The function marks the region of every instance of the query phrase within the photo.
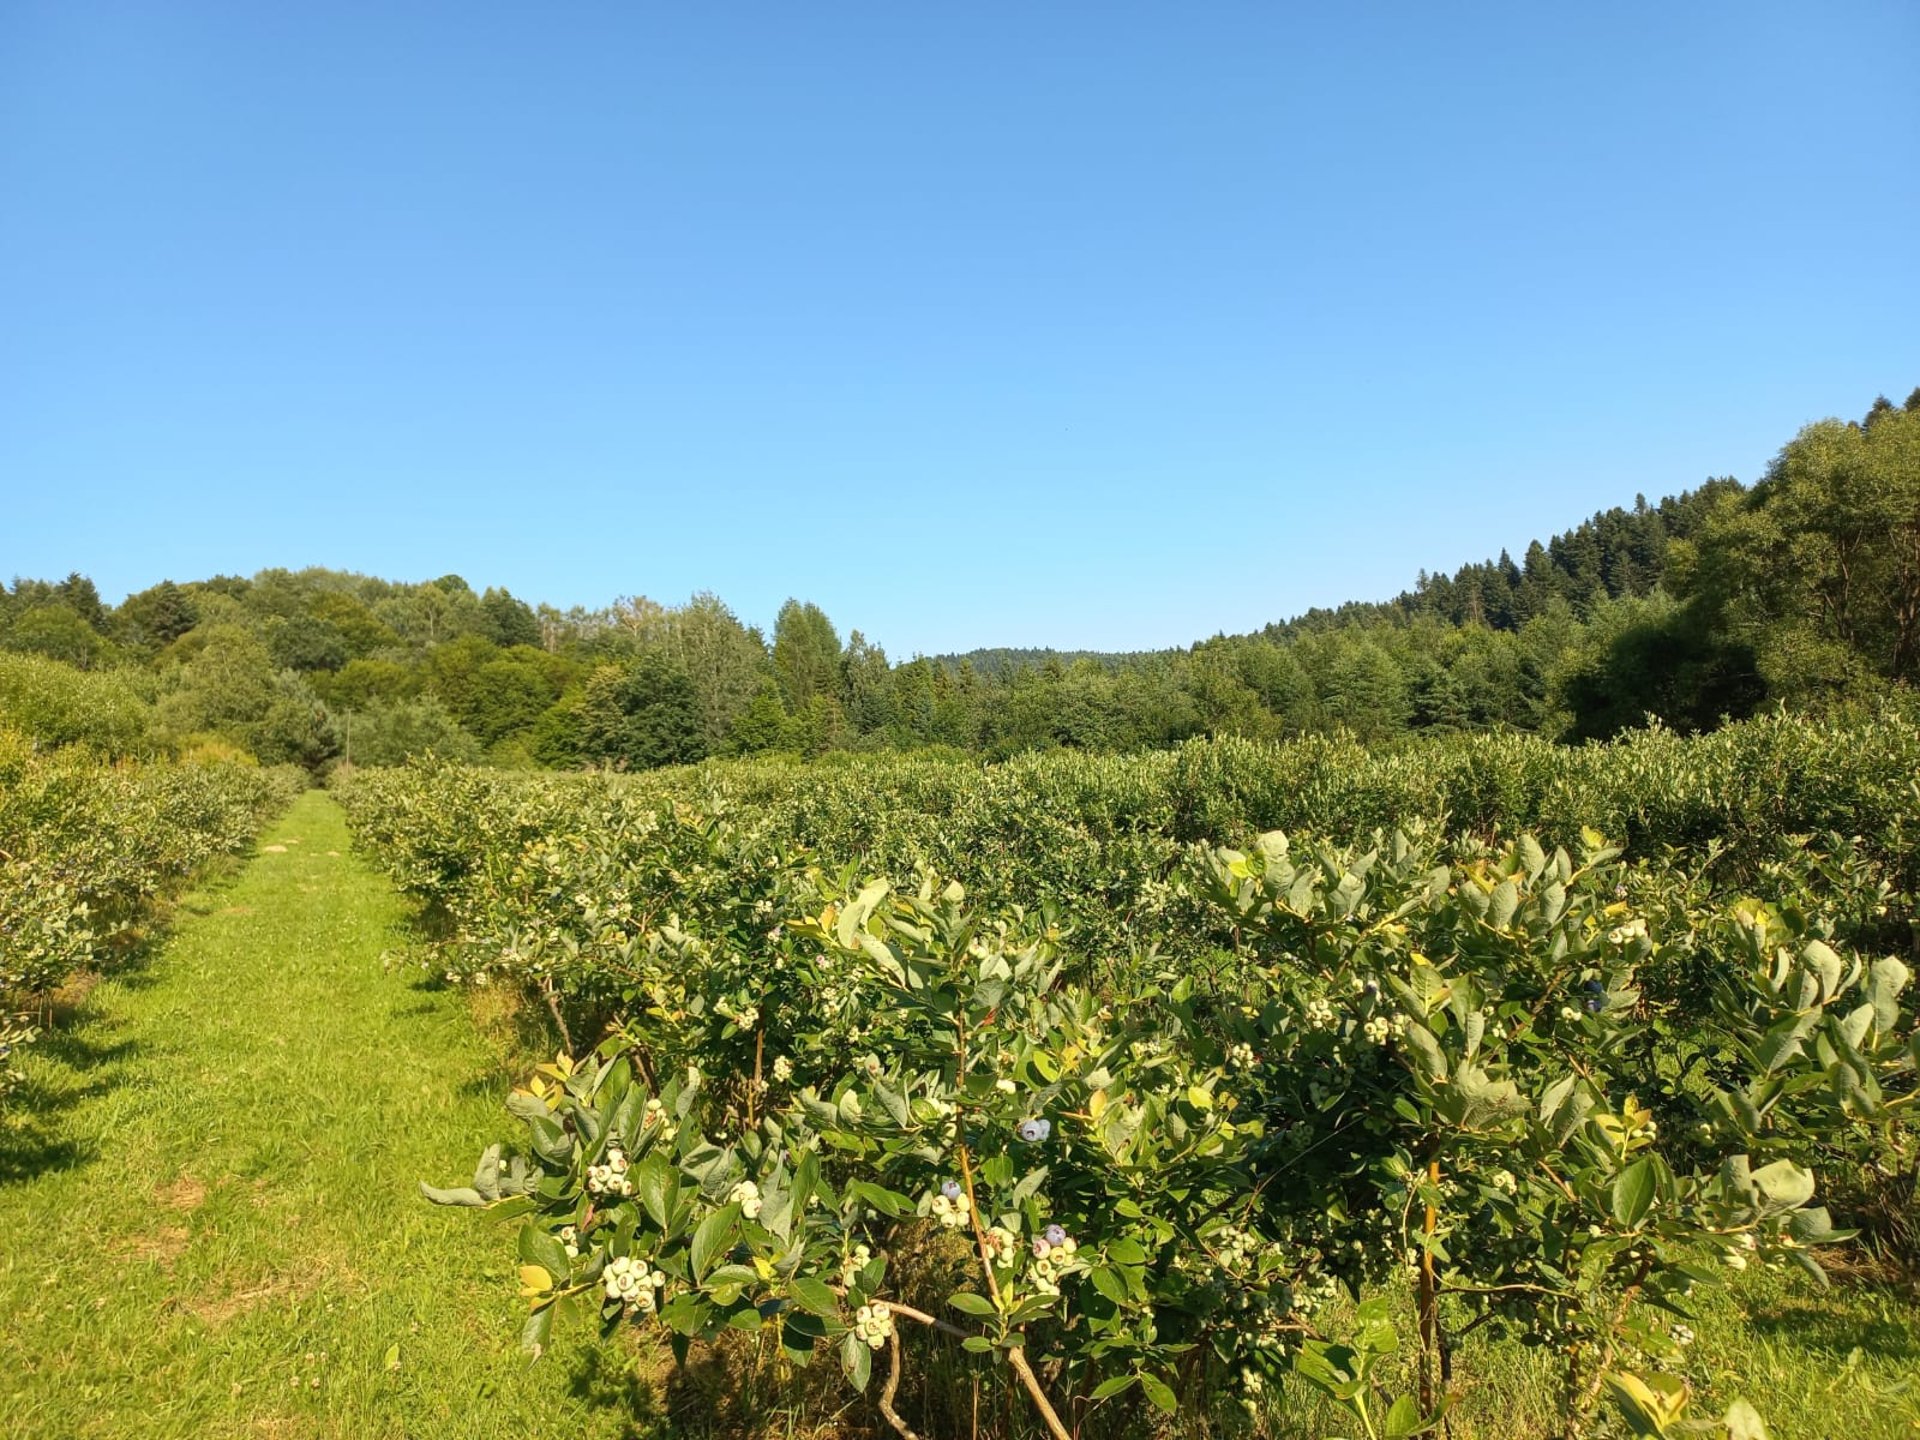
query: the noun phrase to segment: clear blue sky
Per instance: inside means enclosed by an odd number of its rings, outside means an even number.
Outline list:
[[[1350,598],[1385,598],[1414,578],[1565,528],[1599,507],[1757,471],[1802,423],[1920,385],[1920,6],[1909,3],[1694,4],[869,3],[557,4],[9,0],[0,14],[0,574],[92,573],[110,599],[159,580],[316,563],[415,580],[452,571],[560,605],[714,590],[756,624],[794,593],[902,655],[996,644],[1131,648],[1183,643]]]

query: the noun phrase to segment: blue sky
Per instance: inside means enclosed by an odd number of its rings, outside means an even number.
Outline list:
[[[1316,604],[1390,596],[1414,578],[1565,528],[1598,508],[1759,469],[1801,423],[1920,386],[1920,11],[1912,3],[1539,5],[1023,4],[205,4],[14,0],[0,8],[0,574],[91,573],[111,599],[158,580],[315,563],[416,580],[452,571],[560,605],[714,590],[756,624],[798,594],[902,655],[1001,643],[1139,649],[1251,628]]]

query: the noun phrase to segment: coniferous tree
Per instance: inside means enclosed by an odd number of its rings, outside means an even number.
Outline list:
[[[840,700],[842,646],[832,623],[816,604],[790,599],[781,608],[776,623],[772,658],[791,712],[800,715],[816,695]]]

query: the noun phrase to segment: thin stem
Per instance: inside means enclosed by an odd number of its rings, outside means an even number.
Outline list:
[[[980,1217],[968,1148],[965,1141],[964,1106],[956,1099],[953,1117],[955,1151],[959,1164],[968,1207],[969,1221],[988,1291],[997,1311],[1001,1310],[999,1291],[992,1261],[992,1255]],[[955,1019],[957,1080],[956,1097],[964,1093],[967,1080],[967,1034],[964,1015]]]
[[[973,1234],[984,1277],[997,1313],[1002,1316],[1003,1334],[1005,1313],[977,1201],[969,1154],[964,1137],[964,1109],[956,1103],[954,1115],[956,1154],[959,1160]],[[1054,1440],[1073,1440],[1073,1436],[1067,1431],[1026,1359],[1022,1346],[1007,1349],[1008,1362],[1022,1381]],[[967,1070],[967,1036],[964,1015],[955,1022],[958,1092],[964,1093]]]
[[[1580,1372],[1581,1346],[1577,1343],[1569,1346],[1564,1394],[1565,1411],[1563,1431],[1563,1440],[1578,1440],[1582,1426],[1578,1411],[1577,1404],[1580,1388]]]
[[[1432,1247],[1437,1221],[1437,1209],[1430,1198],[1424,1209],[1423,1241],[1418,1293],[1418,1326],[1420,1341],[1418,1376],[1418,1397],[1422,1414],[1430,1414],[1433,1408],[1432,1359],[1437,1342],[1437,1285]],[[1439,1185],[1439,1169],[1437,1158],[1429,1161],[1428,1179],[1431,1188]]]
[[[896,1432],[906,1440],[921,1440],[916,1432],[898,1415],[893,1406],[901,1372],[901,1347],[897,1330],[889,1335],[890,1360],[888,1374],[879,1398],[879,1406],[882,1416]]]
[[[1017,1346],[1006,1350],[1008,1363],[1021,1380],[1054,1440],[1073,1440],[1057,1414],[1025,1357],[1023,1348]],[[892,1313],[929,1326],[951,1336],[963,1339],[968,1338],[970,1333],[916,1308],[888,1300],[887,1307]]]
[[[992,1256],[980,1218],[968,1150],[963,1140],[956,1138],[956,1152],[969,1209],[969,1218],[987,1287],[997,1311],[1000,1309],[1000,1296],[992,1262]],[[955,1117],[957,1128],[961,1117],[957,1106]]]
[[[961,1339],[971,1338],[972,1333],[938,1318],[928,1313],[898,1302],[889,1300],[884,1302],[889,1312],[928,1326],[950,1336]]]
[[[756,1101],[762,1087],[762,1065],[765,1030],[764,1026],[756,1027],[754,1069],[747,1100],[748,1129],[752,1130],[757,1125],[756,1110]]]
[[[557,993],[550,976],[542,975],[541,986],[547,1005],[558,1030],[565,1050],[569,1057],[573,1055],[574,1049],[570,1034],[558,1002]]]
[[[1055,1440],[1073,1440],[1072,1436],[1060,1420],[1026,1358],[1022,1346],[1007,1350],[1008,1362],[1023,1383],[1048,1430]]]

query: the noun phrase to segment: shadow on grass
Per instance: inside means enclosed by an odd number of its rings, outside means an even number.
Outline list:
[[[1858,1348],[1867,1357],[1909,1363],[1920,1371],[1920,1333],[1902,1319],[1886,1315],[1875,1317],[1852,1310],[1810,1302],[1785,1301],[1752,1310],[1747,1323],[1756,1334],[1788,1340],[1798,1348],[1844,1355]]]
[[[712,1346],[696,1345],[685,1364],[675,1365],[659,1350],[659,1378],[650,1378],[647,1347],[623,1344],[586,1347],[574,1367],[568,1393],[584,1404],[627,1416],[626,1440],[665,1440],[669,1437],[778,1437],[783,1440],[806,1434],[846,1434],[848,1413],[861,1407],[842,1382],[830,1355],[804,1370],[777,1377],[773,1368],[755,1364],[753,1345],[735,1336]],[[856,1423],[855,1434],[868,1427]]]
[[[503,1105],[507,1098],[525,1077],[503,1063],[488,1070],[477,1073],[458,1085],[455,1092],[463,1099],[491,1099]]]
[[[97,1037],[88,1031],[106,1028],[95,1016],[85,1016],[87,1030],[53,1029],[32,1045],[33,1063],[26,1082],[8,1101],[9,1123],[0,1127],[0,1184],[13,1184],[45,1174],[84,1168],[99,1159],[98,1147],[63,1134],[63,1118],[84,1104],[112,1092],[128,1080],[132,1062],[141,1052],[141,1045],[131,1038]]]
[[[244,852],[208,862],[185,892],[154,899],[110,936],[92,967],[71,977],[60,989],[42,998],[36,1008],[42,1034],[31,1046],[28,1079],[0,1111],[0,1185],[22,1182],[43,1174],[84,1168],[98,1160],[98,1147],[60,1134],[59,1118],[125,1084],[143,1048],[137,1039],[116,1035],[127,1022],[100,1010],[92,992],[101,980],[111,978],[120,991],[142,991],[159,982],[154,963],[181,918],[202,918],[220,911],[256,850],[251,844]]]
[[[595,1409],[623,1413],[630,1419],[623,1433],[627,1440],[664,1440],[668,1436],[685,1433],[670,1421],[667,1404],[651,1384],[640,1375],[631,1355],[595,1346],[585,1350],[569,1384],[569,1395]]]
[[[0,1186],[29,1180],[48,1174],[81,1169],[96,1162],[99,1157],[98,1147],[88,1144],[84,1145],[58,1135],[53,1128],[36,1119],[24,1123],[19,1128],[0,1131]]]

